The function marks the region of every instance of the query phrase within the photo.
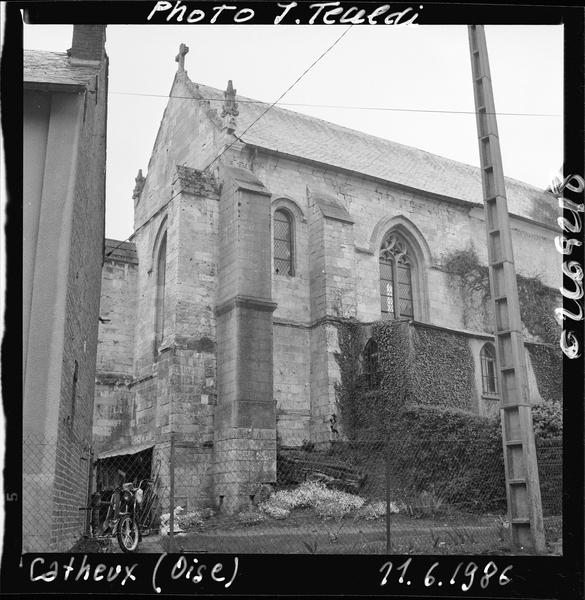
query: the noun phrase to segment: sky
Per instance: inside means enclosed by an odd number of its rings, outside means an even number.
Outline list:
[[[196,25],[108,26],[106,48],[110,62],[107,146],[106,237],[125,241],[132,234],[134,179],[140,167],[145,172],[177,67],[175,59],[181,41],[190,48],[184,65],[192,81],[225,90],[229,78],[240,95],[272,104],[306,69],[338,39],[348,26]],[[355,26],[285,95],[280,106],[473,165],[479,165],[479,160],[467,32],[466,26]],[[545,189],[563,163],[563,26],[485,26],[505,175]],[[72,26],[24,25],[24,48],[63,51],[71,46]]]

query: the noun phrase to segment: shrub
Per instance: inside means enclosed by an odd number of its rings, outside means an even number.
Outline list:
[[[425,490],[419,494],[412,504],[406,506],[408,514],[417,518],[436,518],[441,512],[443,508],[443,501],[433,490],[429,491]]]
[[[318,515],[324,519],[333,518],[339,519],[360,508],[366,502],[363,498],[346,492],[328,489],[324,484],[317,482],[304,482],[296,488],[291,490],[281,490],[272,495],[269,500],[259,505],[259,509],[266,514],[274,518],[286,518],[291,510],[302,508],[313,508]]]
[[[563,424],[562,419],[562,406],[560,402],[543,402],[533,406],[532,411],[533,422],[537,443],[546,440],[553,440],[560,443],[562,439]]]
[[[203,525],[203,516],[201,512],[196,510],[184,514],[180,514],[176,520],[179,527],[184,530],[187,531],[194,529]]]
[[[358,512],[356,516],[357,518],[367,520],[373,520],[386,516],[386,501],[376,500],[364,505]],[[390,502],[390,513],[395,514],[399,512],[399,508],[397,502]]]
[[[245,524],[255,524],[266,520],[266,518],[260,511],[253,509],[249,508],[240,512],[237,516],[238,522]]]
[[[273,504],[267,501],[266,503],[260,504],[258,508],[268,516],[271,518],[279,520],[287,518],[291,511],[287,509],[276,504]]]

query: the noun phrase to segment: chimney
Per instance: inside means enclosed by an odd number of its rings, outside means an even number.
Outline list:
[[[74,25],[72,47],[67,51],[72,65],[98,64],[104,59],[105,53],[106,25]]]

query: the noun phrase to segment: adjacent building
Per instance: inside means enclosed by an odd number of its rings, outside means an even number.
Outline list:
[[[108,61],[105,51],[105,25],[75,25],[71,50],[62,53],[24,50],[23,132],[23,551],[67,551],[84,530],[85,513],[79,509],[87,504],[101,278],[104,241],[107,93],[108,89]]]

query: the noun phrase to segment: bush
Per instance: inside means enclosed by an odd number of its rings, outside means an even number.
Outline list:
[[[391,485],[403,492],[405,504],[413,506],[420,504],[421,494],[428,493],[441,500],[442,504],[456,505],[463,510],[484,512],[490,510],[503,510],[506,505],[503,458],[499,424],[497,419],[482,417],[463,411],[415,405],[411,405],[401,412],[393,421],[390,427],[390,437]]]
[[[550,440],[561,444],[562,440],[563,423],[562,418],[562,406],[560,402],[543,402],[533,406],[532,413],[533,422],[537,443]]]
[[[357,512],[356,519],[373,520],[386,516],[386,501],[376,500],[365,505]],[[398,504],[392,501],[390,504],[390,513],[395,514],[399,512]]]
[[[326,519],[333,518],[340,519],[363,506],[365,500],[358,496],[337,490],[328,489],[324,484],[317,482],[304,482],[296,488],[291,490],[281,490],[272,495],[269,500],[259,505],[259,509],[266,514],[274,518],[286,518],[291,510],[303,508],[313,508],[320,517]]]
[[[257,510],[249,508],[240,512],[237,516],[238,522],[245,524],[255,524],[266,520],[266,517]]]
[[[290,514],[290,510],[280,506],[276,504],[273,504],[267,501],[259,506],[259,509],[271,518],[279,520],[287,518]]]
[[[476,512],[501,511],[506,510],[506,495],[500,417],[483,417],[462,411],[415,405],[410,405],[394,419],[390,427],[391,461],[393,482],[404,490],[406,504],[415,505],[418,494],[431,491],[445,503]],[[562,406],[558,403],[543,403],[534,406],[532,410],[544,514],[561,514],[562,465]]]
[[[201,512],[195,510],[184,514],[180,514],[177,518],[177,523],[182,530],[189,531],[195,529],[203,525],[203,516]]]

